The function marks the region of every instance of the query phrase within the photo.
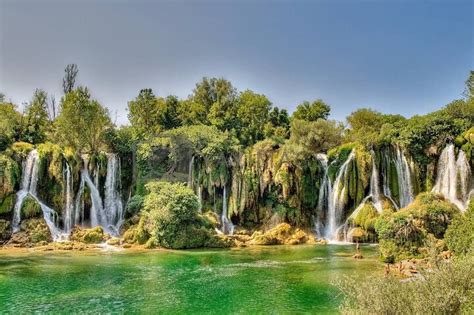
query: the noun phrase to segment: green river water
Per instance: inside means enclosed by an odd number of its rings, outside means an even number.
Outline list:
[[[0,251],[0,313],[105,313],[226,314],[307,314],[336,313],[340,300],[337,289],[331,285],[337,278],[346,275],[361,277],[380,272],[380,264],[376,258],[376,248],[372,246],[362,246],[363,260],[353,260],[354,246],[344,245],[306,246],[273,246],[226,250],[93,252],[82,253],[68,252],[29,253],[15,254]]]

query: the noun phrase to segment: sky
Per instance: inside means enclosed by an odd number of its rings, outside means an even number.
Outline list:
[[[138,1],[0,0],[0,91],[17,104],[29,101],[36,88],[41,88],[61,99],[63,68],[70,62],[79,66],[78,84],[88,86],[93,97],[109,108],[113,120],[120,124],[127,123],[127,102],[135,98],[141,88],[152,88],[156,95],[164,96],[172,94],[185,99],[197,83],[203,76],[227,78],[239,90],[249,89],[266,95],[274,105],[292,112],[300,102],[321,98],[332,107],[331,118],[341,121],[357,108],[369,107],[384,113],[397,113],[408,117],[433,111],[461,97],[469,71],[474,68],[474,0],[417,0],[315,0],[311,1],[213,0]]]

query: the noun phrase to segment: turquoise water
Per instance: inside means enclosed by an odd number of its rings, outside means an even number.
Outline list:
[[[54,253],[7,254],[0,251],[0,312],[29,313],[33,312],[48,313],[184,313],[246,314],[265,313],[281,314],[293,313],[335,313],[340,301],[336,290],[330,283],[344,275],[363,277],[381,270],[376,258],[376,247],[362,247],[365,260],[355,260],[350,257],[354,250],[353,246],[329,245],[324,246],[285,246],[259,247],[230,250],[173,251],[73,253]]]

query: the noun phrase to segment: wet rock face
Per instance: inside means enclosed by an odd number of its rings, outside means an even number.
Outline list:
[[[31,247],[45,244],[52,241],[52,237],[49,229],[46,223],[43,218],[35,218],[33,219],[29,219],[23,220],[20,226],[20,231],[16,233],[10,234],[11,236],[7,244],[17,247]]]
[[[94,244],[103,243],[111,237],[107,234],[106,234],[101,226],[98,226],[93,228],[85,229],[77,226],[73,228],[70,238],[73,241],[79,242],[87,244]]]
[[[308,235],[307,233],[300,229],[296,229],[292,228],[289,224],[285,223],[281,223],[275,227],[265,232],[258,231],[253,234],[249,243],[255,245],[283,245],[281,244],[292,245],[305,244],[305,243],[314,241],[314,237],[312,235]]]
[[[2,244],[10,239],[12,233],[12,229],[10,221],[4,220],[0,220],[0,244]]]

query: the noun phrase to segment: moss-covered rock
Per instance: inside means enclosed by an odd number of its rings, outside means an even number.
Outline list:
[[[309,241],[311,238],[307,233],[302,230],[297,228],[295,229],[291,227],[288,223],[281,223],[275,227],[265,232],[256,231],[252,234],[251,239],[249,243],[255,245],[280,245],[284,244],[291,245],[303,244]]]
[[[3,243],[10,239],[12,232],[11,224],[10,221],[0,219],[0,243]]]
[[[11,195],[6,196],[0,204],[0,215],[2,214],[6,214],[12,212],[12,210],[13,210],[16,198],[14,194],[9,194]]]
[[[33,218],[39,216],[42,212],[41,207],[37,201],[33,197],[29,196],[27,196],[23,201],[21,209],[21,217],[22,219],[26,219]]]
[[[18,233],[14,233],[9,241],[11,243],[17,246],[27,247],[40,245],[52,241],[52,237],[48,226],[43,218],[34,218],[30,219],[23,219],[20,225],[20,230]]]
[[[105,242],[110,237],[104,232],[103,227],[99,226],[87,229],[79,228],[81,227],[75,226],[71,232],[70,240],[80,242],[87,244],[97,244]]]
[[[19,184],[21,179],[21,171],[20,164],[8,156],[0,153],[0,203],[3,203],[4,199],[10,195],[14,194],[15,190],[19,188]]]

